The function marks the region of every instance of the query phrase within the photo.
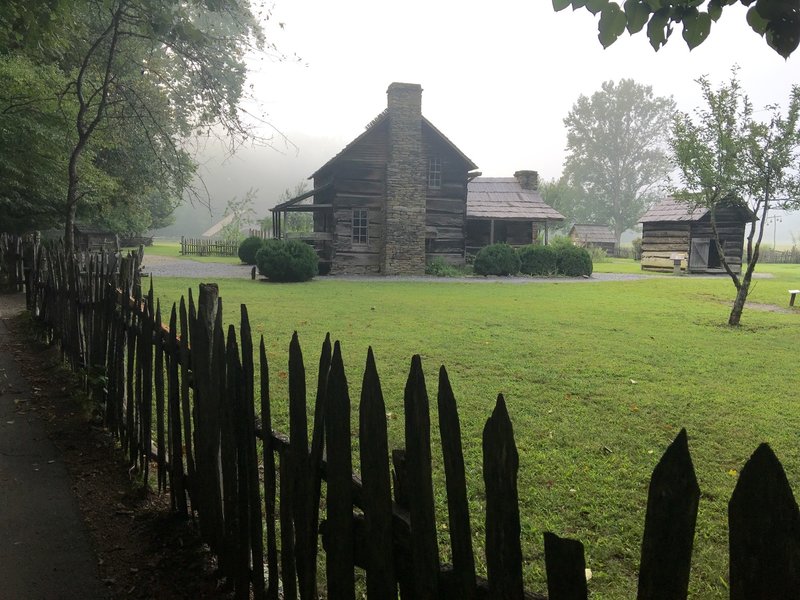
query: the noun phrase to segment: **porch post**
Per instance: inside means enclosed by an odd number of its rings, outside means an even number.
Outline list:
[[[495,243],[494,242],[494,219],[490,219],[490,245]]]
[[[548,220],[545,220],[544,237],[544,245],[548,245],[549,241],[549,232],[548,228],[549,222]]]

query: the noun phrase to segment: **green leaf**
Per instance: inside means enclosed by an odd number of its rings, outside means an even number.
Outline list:
[[[693,49],[702,43],[709,36],[712,19],[708,13],[700,13],[695,10],[683,19],[683,37],[690,49]]]
[[[586,0],[586,9],[594,15],[601,11],[609,4],[609,0]]]
[[[572,0],[571,3],[573,10],[576,10],[584,7],[586,3],[586,0]]]
[[[787,59],[791,54],[800,44],[800,16],[795,14],[792,18],[770,23],[766,36],[767,43],[771,47],[783,57]]]
[[[667,16],[660,12],[658,12],[653,14],[648,24],[647,33],[650,43],[654,50],[658,51],[660,47],[666,43],[666,28],[669,20]]]
[[[648,21],[651,12],[649,6],[640,0],[627,0],[624,4],[624,10],[626,14],[627,22],[627,27],[629,34],[634,34],[640,31]]]
[[[756,7],[753,6],[747,10],[747,22],[756,33],[763,36],[767,32],[768,21],[759,14]]]
[[[708,7],[708,13],[712,20],[716,22],[722,14],[722,5],[719,0],[710,0]]]
[[[598,38],[605,49],[609,46],[624,32],[627,22],[625,14],[619,6],[615,3],[611,2],[602,10],[599,22],[598,29],[599,33]]]
[[[553,7],[556,12],[563,10],[571,5],[571,0],[552,0]]]

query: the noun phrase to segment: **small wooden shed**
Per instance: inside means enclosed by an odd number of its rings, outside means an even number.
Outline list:
[[[593,224],[574,224],[570,231],[569,236],[575,245],[583,247],[593,247],[605,250],[608,255],[612,256],[616,256],[618,248],[617,240],[612,230],[607,225]]]
[[[112,251],[117,251],[119,248],[119,243],[117,235],[104,227],[86,224],[80,224],[76,223],[73,228],[75,248],[80,250],[97,251],[103,250]]]
[[[564,216],[544,202],[538,190],[538,175],[535,171],[525,170],[516,172],[513,177],[478,177],[471,180],[468,185],[466,215],[466,252],[474,253],[486,245],[502,242],[512,245],[524,245],[538,242],[539,231],[543,229],[544,243],[547,243],[548,229],[552,223],[560,223],[564,221]]]
[[[672,270],[676,259],[681,259],[681,270],[694,273],[724,273],[721,258],[714,240],[709,208],[693,208],[687,203],[668,196],[649,210],[639,221],[643,224],[641,269],[646,270]],[[734,272],[741,272],[744,243],[745,228],[755,215],[746,207],[735,203],[719,204],[716,210],[716,225],[726,261]]]

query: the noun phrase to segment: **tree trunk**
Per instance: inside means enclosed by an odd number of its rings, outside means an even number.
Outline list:
[[[746,274],[744,279],[738,289],[729,318],[728,323],[731,326],[737,326],[740,324],[740,320],[749,290],[750,280],[749,274]]]
[[[75,248],[74,233],[74,227],[77,208],[77,182],[78,178],[77,173],[73,173],[72,167],[69,174],[69,180],[65,218],[64,245],[65,254],[68,255],[73,252]]]

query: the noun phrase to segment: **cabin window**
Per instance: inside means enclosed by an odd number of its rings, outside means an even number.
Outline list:
[[[368,244],[368,211],[364,209],[354,209],[352,216],[352,244]]]
[[[429,189],[440,189],[442,182],[442,165],[441,158],[437,157],[433,157],[429,159],[428,178],[428,185]]]

